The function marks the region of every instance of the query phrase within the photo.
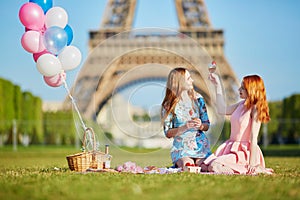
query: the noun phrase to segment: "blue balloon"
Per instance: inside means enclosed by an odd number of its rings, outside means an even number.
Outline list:
[[[52,26],[47,29],[46,30],[43,37],[43,40],[45,48],[51,53],[57,55],[58,55],[61,50],[67,45],[68,38],[67,34],[65,30],[61,28],[56,26]]]
[[[70,45],[73,39],[73,31],[71,27],[67,24],[65,28],[63,29],[66,31],[68,38],[67,46],[68,45]]]
[[[51,0],[29,0],[29,2],[35,3],[37,4],[43,9],[44,13],[45,14],[51,7],[52,9],[53,3],[53,1]]]

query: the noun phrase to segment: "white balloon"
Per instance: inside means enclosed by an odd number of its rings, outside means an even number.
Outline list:
[[[51,54],[47,53],[42,55],[38,58],[36,65],[38,70],[42,75],[47,76],[52,76],[56,75],[62,71],[62,67],[61,63],[57,57]]]
[[[63,8],[59,7],[53,7],[47,11],[45,21],[46,28],[48,28],[52,26],[56,26],[60,27],[64,29],[68,22],[68,15],[66,11]]]
[[[80,51],[77,47],[73,46],[66,46],[58,56],[58,58],[60,61],[62,65],[62,69],[68,71],[66,70],[71,70],[77,67],[81,62],[82,56]]]

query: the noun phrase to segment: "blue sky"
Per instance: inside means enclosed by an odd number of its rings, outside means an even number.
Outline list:
[[[206,4],[212,26],[217,29],[223,29],[225,40],[225,56],[239,79],[248,74],[258,74],[263,77],[267,90],[268,100],[280,100],[295,93],[300,93],[300,11],[300,0],[254,0],[250,1],[232,0],[207,0]],[[19,20],[18,13],[21,6],[29,1],[13,0],[13,1],[0,1],[1,10],[0,15],[1,37],[0,56],[1,60],[0,67],[0,77],[7,79],[15,84],[20,85],[23,91],[29,91],[47,101],[62,101],[66,96],[66,91],[63,87],[53,88],[45,84],[42,76],[38,71],[31,54],[25,51],[21,45],[21,37],[24,32],[24,27]],[[71,87],[74,82],[79,71],[88,56],[88,31],[99,29],[105,6],[107,1],[103,0],[76,1],[72,0],[53,0],[53,5],[62,7],[67,11],[69,18],[69,24],[73,27],[74,37],[72,44],[80,49],[83,57],[81,65],[74,70],[67,72],[67,83]],[[171,28],[177,31],[178,25],[173,0],[139,0],[134,26],[135,28],[154,27]]]

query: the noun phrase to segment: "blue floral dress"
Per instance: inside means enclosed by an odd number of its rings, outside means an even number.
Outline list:
[[[210,145],[208,139],[203,131],[193,129],[189,129],[179,136],[175,136],[173,141],[173,145],[171,149],[171,158],[174,165],[178,160],[183,157],[200,158],[206,158],[212,154],[210,149]],[[164,122],[164,130],[165,136],[169,129],[173,128],[177,128],[184,125],[189,120],[193,117],[198,117],[204,123],[210,124],[204,99],[201,96],[197,98],[197,101],[193,102],[195,105],[190,104],[180,101],[177,104],[174,111],[175,116],[171,113],[167,116]],[[192,109],[197,108],[199,109]]]

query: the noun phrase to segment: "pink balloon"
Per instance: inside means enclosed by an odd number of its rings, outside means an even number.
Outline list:
[[[27,28],[33,30],[40,30],[43,28],[45,21],[45,16],[42,8],[37,4],[30,2],[29,2],[22,5],[19,11],[19,18],[22,24]]]
[[[33,58],[36,63],[38,59],[41,55],[48,53],[51,53],[49,52],[45,49],[45,50],[42,51],[37,53],[33,53]]]
[[[43,35],[46,30],[47,29],[45,25],[41,28],[43,29],[37,30]],[[32,30],[33,29],[30,29],[26,27],[25,28],[25,32]]]
[[[45,47],[43,43],[42,37],[40,33],[41,32],[35,31],[28,31],[24,33],[21,39],[21,43],[23,48],[27,51],[31,53],[37,53],[42,51],[46,48]]]
[[[60,72],[62,73],[52,76],[49,77],[45,76],[43,77],[46,84],[52,87],[58,87],[62,85],[64,80],[66,79],[66,73],[64,72]]]

